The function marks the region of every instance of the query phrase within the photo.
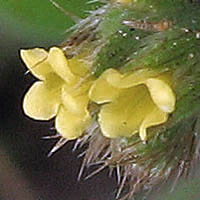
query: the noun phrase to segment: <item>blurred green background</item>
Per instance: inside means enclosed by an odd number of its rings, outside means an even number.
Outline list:
[[[0,0],[0,199],[3,200],[114,200],[114,195],[116,191],[116,185],[115,177],[109,178],[107,169],[87,181],[82,180],[78,183],[77,178],[82,159],[77,157],[81,151],[72,152],[73,141],[66,145],[51,158],[47,158],[47,153],[56,141],[44,141],[40,137],[55,133],[49,128],[53,127],[53,122],[41,122],[35,121],[25,116],[21,107],[21,103],[24,95],[30,86],[36,80],[30,74],[25,75],[26,69],[19,57],[19,51],[21,48],[48,47],[61,43],[67,36],[66,30],[75,23],[72,20],[58,9],[53,6],[48,0]],[[199,190],[200,182],[198,178],[189,184],[183,183],[175,192],[169,195],[164,189],[160,194],[159,198],[157,194],[151,199],[178,200],[196,200],[200,199]],[[83,18],[87,16],[89,11],[97,8],[98,4],[87,4],[87,0],[56,0],[62,7],[78,16]]]

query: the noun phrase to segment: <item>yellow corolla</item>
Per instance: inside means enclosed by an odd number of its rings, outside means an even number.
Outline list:
[[[61,49],[53,46],[48,52],[41,48],[36,48],[28,50],[21,50],[21,56],[29,71],[40,80],[34,83],[24,97],[23,106],[25,114],[34,119],[41,120],[48,120],[55,117],[55,127],[62,137],[71,140],[80,137],[91,121],[91,117],[87,109],[89,100],[88,93],[90,87],[93,81],[93,79],[89,72],[88,65],[81,59],[76,57],[69,60],[67,59]]]
[[[147,138],[146,128],[153,126],[158,125],[167,121],[169,113],[173,112],[175,108],[175,104],[176,100],[175,95],[166,78],[164,75],[158,75],[157,73],[147,70],[139,70],[135,72],[123,74],[120,73],[116,70],[112,69],[108,69],[96,80],[90,89],[89,94],[90,99],[98,104],[102,104],[102,106],[98,116],[98,119],[103,135],[109,138],[124,137],[130,137],[138,132],[144,142]]]
[[[126,5],[132,3],[132,0],[112,0],[118,3],[125,4]]]

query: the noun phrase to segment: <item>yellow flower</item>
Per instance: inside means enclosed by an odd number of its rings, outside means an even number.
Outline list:
[[[112,1],[126,5],[127,5],[133,2],[132,1],[132,0],[112,0]]]
[[[75,139],[82,135],[83,132],[87,127],[91,121],[91,117],[87,109],[89,100],[88,93],[90,87],[93,81],[88,68],[84,61],[79,58],[66,59],[61,49],[53,46],[48,52],[40,48],[36,48],[28,50],[21,50],[21,57],[31,73],[40,80],[34,83],[24,97],[23,106],[24,112],[33,119],[42,120],[48,120],[55,117],[55,127],[61,136],[69,140]]]
[[[166,77],[148,70],[138,70],[138,71],[126,74],[122,74],[113,69],[107,69],[94,83],[89,92],[90,99],[98,104],[103,104],[99,113],[98,119],[103,135],[109,138],[124,137],[130,137],[139,132],[141,139],[145,141],[147,138],[146,128],[153,126],[158,125],[167,121],[169,113],[173,112],[175,108],[175,103],[176,99],[171,87],[166,80]]]

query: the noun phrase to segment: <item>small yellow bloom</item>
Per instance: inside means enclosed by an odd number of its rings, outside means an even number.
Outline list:
[[[44,49],[38,48],[27,50],[21,50],[21,57],[31,73],[40,80],[35,82],[26,94],[23,103],[24,112],[33,119],[42,120],[49,120],[56,116],[55,125],[58,132],[65,138],[69,140],[75,139],[82,135],[83,132],[87,127],[91,121],[91,117],[87,109],[89,100],[88,93],[90,87],[94,79],[90,76],[88,67],[81,59],[75,58],[68,60],[64,55],[61,49],[56,47],[52,47],[49,52],[45,51]]]
[[[139,70],[133,73],[126,74],[122,74],[117,71],[113,69],[108,69],[95,81],[90,90],[89,95],[91,100],[99,104],[103,104],[100,111],[99,116],[99,122],[103,135],[110,138],[123,137],[130,137],[135,134],[139,132],[141,139],[145,141],[147,138],[146,128],[153,126],[158,125],[167,121],[169,113],[173,112],[175,108],[175,103],[176,99],[174,94],[171,88],[167,82],[165,82],[164,78],[156,73],[148,70]]]
[[[128,4],[132,3],[132,0],[112,0],[118,3],[125,4],[123,5],[128,5]]]

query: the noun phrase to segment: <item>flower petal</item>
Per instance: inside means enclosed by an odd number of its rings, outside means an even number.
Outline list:
[[[140,70],[133,72],[130,74],[126,74],[124,75],[120,73],[116,70],[112,70],[114,69],[110,70],[109,69],[109,73],[106,77],[108,82],[109,83],[115,87],[120,88],[128,88],[136,86],[140,84],[143,84],[147,78],[155,76],[157,73],[154,72],[146,69]]]
[[[24,98],[23,105],[23,107],[25,114],[34,119],[41,120],[48,120],[54,117],[57,113],[59,104],[60,104],[60,96],[61,88],[56,88],[52,89],[46,82],[39,81],[35,83],[34,83],[27,93],[26,94]]]
[[[67,87],[63,87],[62,94],[62,102],[66,109],[67,109],[71,112],[75,114],[83,115],[87,111],[88,101],[89,103],[89,98],[86,92],[82,91],[84,92],[79,91],[81,92],[78,94],[77,93],[72,91],[70,92],[68,88]]]
[[[69,66],[69,63],[67,59],[61,49],[60,49],[56,47],[52,47],[49,52],[49,55],[48,60],[51,66],[55,73],[59,76],[69,84],[74,84],[79,78],[73,74]]]
[[[112,69],[110,70],[108,70],[101,75],[93,84],[90,89],[89,94],[90,99],[95,102],[100,104],[103,103],[109,102],[113,101],[119,94],[120,90],[121,89],[113,87],[112,85],[107,82],[107,76],[110,76],[110,71],[112,74]]]
[[[69,65],[72,72],[74,74],[81,77],[87,76],[86,75],[89,71],[89,63],[87,66],[86,63],[85,64],[84,59],[79,59],[76,57],[73,58],[68,60]]]
[[[44,80],[47,74],[51,72],[53,72],[52,71],[51,67],[47,61],[48,53],[48,52],[43,49],[39,48],[33,48],[35,49],[25,50],[20,50],[20,55],[22,59],[32,74],[36,77],[41,80]]]
[[[133,135],[139,131],[139,128],[142,122],[145,118],[156,106],[151,99],[150,95],[147,88],[143,85],[142,85],[131,88],[122,90],[119,97],[114,101],[108,104],[102,106],[101,110],[99,114],[99,121],[103,135],[110,138],[121,137],[129,137]]]
[[[71,112],[63,106],[61,106],[59,110],[58,114],[56,118],[55,125],[56,129],[61,135],[63,137],[69,140],[72,140],[77,138],[81,136],[85,130],[89,125],[91,121],[91,118],[88,112],[87,111],[83,117],[83,115],[81,116]]]
[[[174,93],[169,85],[162,80],[154,78],[150,78],[145,81],[147,82],[145,82],[150,92],[152,98],[155,104],[164,112],[170,113],[174,111],[175,107],[176,98]]]
[[[167,121],[168,117],[168,114],[167,113],[162,111],[157,107],[156,107],[152,110],[153,111],[149,113],[143,121],[140,127],[139,132],[139,133],[141,140],[145,141],[147,140],[147,136],[146,129],[149,127],[161,124]]]
[[[132,3],[132,0],[114,0],[118,3],[125,4],[126,5]]]

